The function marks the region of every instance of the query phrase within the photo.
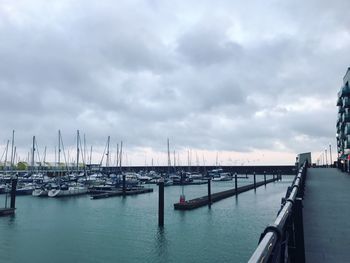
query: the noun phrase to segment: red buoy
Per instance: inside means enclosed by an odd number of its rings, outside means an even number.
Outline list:
[[[185,195],[180,195],[180,201],[178,202],[182,203],[185,203]]]

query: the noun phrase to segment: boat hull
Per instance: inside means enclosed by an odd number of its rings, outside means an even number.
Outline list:
[[[51,197],[59,197],[72,196],[76,196],[86,194],[88,193],[88,189],[85,187],[71,187],[67,190],[57,189],[51,190],[48,192],[48,196]]]
[[[39,197],[46,197],[48,196],[48,192],[50,191],[41,189],[36,189],[32,192],[32,196]]]

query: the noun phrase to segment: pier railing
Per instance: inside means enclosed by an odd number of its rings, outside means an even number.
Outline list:
[[[304,193],[305,180],[307,167],[307,163],[305,162],[298,172],[292,184],[287,190],[286,197],[282,199],[282,203],[281,208],[273,224],[269,225],[261,235],[259,244],[255,251],[248,262],[250,263],[277,262],[296,262],[301,263],[305,262],[304,236],[302,214],[302,200]]]

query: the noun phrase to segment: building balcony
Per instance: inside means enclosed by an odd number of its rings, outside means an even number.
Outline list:
[[[345,86],[342,87],[340,93],[340,97],[345,97],[350,96],[350,87],[345,85]]]
[[[345,108],[350,108],[350,98],[348,97],[344,97],[342,100],[342,106]]]
[[[344,132],[340,132],[338,135],[339,140],[342,141],[346,139],[347,137],[345,133]]]
[[[350,122],[350,113],[345,113],[343,114],[342,115],[342,122],[346,122],[344,123]]]
[[[340,97],[338,97],[337,102],[337,104],[335,105],[342,107],[343,101]]]
[[[346,135],[350,135],[350,123],[346,123],[344,131],[345,136]]]

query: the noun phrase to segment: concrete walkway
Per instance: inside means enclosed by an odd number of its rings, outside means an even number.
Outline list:
[[[303,215],[304,225],[305,250],[306,254],[306,262],[350,262],[350,175],[341,172],[334,168],[309,168],[307,174],[305,190]]]

